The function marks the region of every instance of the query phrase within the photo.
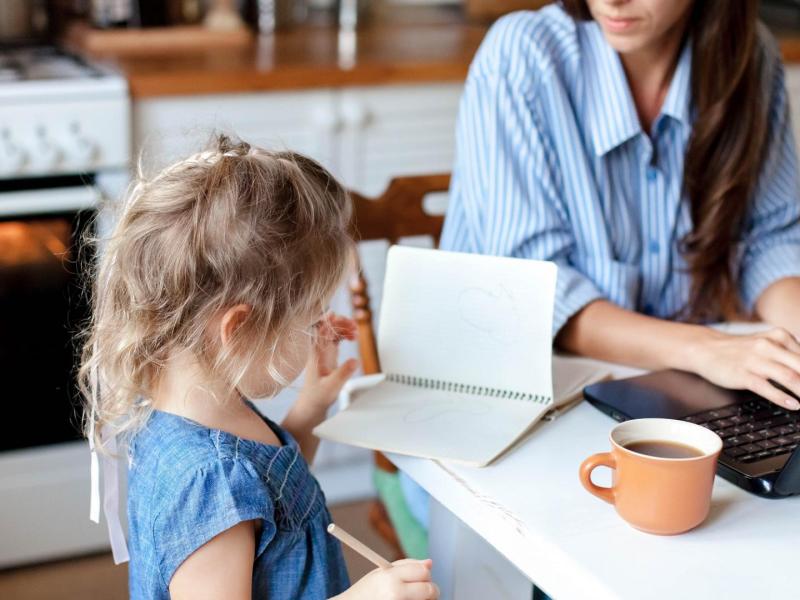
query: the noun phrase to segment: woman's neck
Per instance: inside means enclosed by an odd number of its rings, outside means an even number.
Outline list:
[[[649,133],[653,123],[659,114],[669,89],[676,66],[684,37],[685,23],[681,22],[652,43],[640,49],[620,54],[621,59],[639,118],[644,131]]]

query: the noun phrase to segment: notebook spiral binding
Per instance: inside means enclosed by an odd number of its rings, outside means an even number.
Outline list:
[[[429,389],[444,391],[477,395],[534,402],[541,404],[549,404],[553,399],[549,396],[481,386],[401,374],[387,374],[386,380],[391,382]]]

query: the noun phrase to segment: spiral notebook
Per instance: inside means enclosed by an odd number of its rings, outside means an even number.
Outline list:
[[[505,451],[557,403],[553,394],[552,323],[557,270],[554,263],[394,246],[389,251],[378,335],[378,348],[383,374],[367,378],[349,405],[313,430],[321,438],[377,450],[483,466]],[[559,394],[560,402],[568,400],[566,393]]]

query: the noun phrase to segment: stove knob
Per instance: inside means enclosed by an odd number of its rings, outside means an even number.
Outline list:
[[[3,130],[0,134],[0,172],[7,174],[15,174],[21,172],[25,167],[28,161],[28,155],[23,148],[16,144],[11,138],[9,130]]]
[[[58,168],[64,157],[63,151],[47,136],[44,130],[40,130],[35,148],[31,156],[32,170],[43,171],[45,172],[54,170]]]
[[[80,167],[87,167],[93,165],[99,153],[99,148],[98,144],[86,136],[81,130],[80,125],[76,122],[71,124],[70,130],[72,134],[70,137],[67,154],[73,164]]]
[[[80,137],[75,140],[72,152],[76,163],[89,166],[93,164],[98,154],[99,150],[98,146],[96,143],[85,137]]]

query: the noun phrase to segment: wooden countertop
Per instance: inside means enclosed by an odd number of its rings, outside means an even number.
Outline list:
[[[144,51],[133,56],[99,56],[122,71],[128,79],[131,95],[136,99],[162,96],[309,89],[327,87],[435,82],[456,82],[464,79],[470,62],[487,30],[485,25],[467,23],[457,14],[426,24],[374,22],[356,33],[351,39],[340,38],[336,30],[328,27],[308,26],[260,38],[245,47],[177,53],[166,56]],[[800,34],[778,36],[785,61],[800,63]]]
[[[778,37],[784,60],[787,63],[800,63],[800,32],[795,34],[782,36]]]
[[[143,53],[128,57],[102,57],[124,73],[128,80],[131,94],[135,99],[169,95],[231,93],[368,85],[461,81],[465,78],[469,64],[486,31],[486,26],[461,23],[420,25],[375,24],[358,31],[349,39],[340,37],[335,29],[324,27],[300,28],[257,39],[245,48],[203,51],[162,56]]]

